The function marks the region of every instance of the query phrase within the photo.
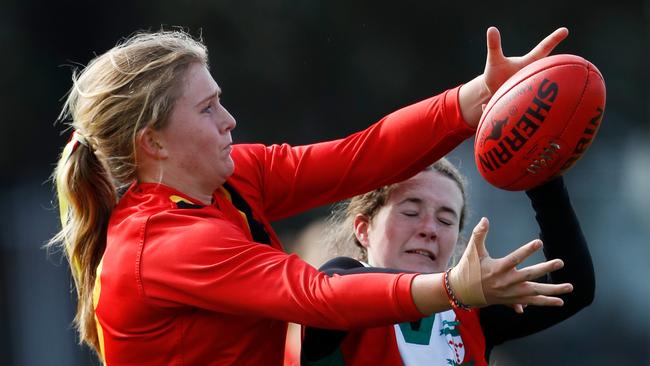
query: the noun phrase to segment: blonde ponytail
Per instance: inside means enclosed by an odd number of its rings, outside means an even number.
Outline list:
[[[102,164],[89,147],[81,143],[74,137],[64,150],[55,171],[54,176],[58,199],[62,229],[50,242],[51,244],[61,242],[65,248],[64,253],[69,261],[78,299],[76,316],[74,322],[80,334],[80,338],[96,350],[100,349],[94,315],[94,309],[92,299],[97,267],[102,257],[106,244],[106,232],[111,212],[117,201],[117,194],[109,175]]]

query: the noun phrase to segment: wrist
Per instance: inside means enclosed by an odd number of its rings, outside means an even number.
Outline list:
[[[484,75],[480,75],[463,85],[461,87],[459,91],[459,104],[462,116],[468,124],[474,127],[477,126],[483,111],[482,106],[490,100],[492,94],[485,81]]]
[[[444,288],[443,273],[431,273],[429,274],[420,274],[415,276],[411,285],[411,292],[414,303],[419,312],[427,316],[433,313],[449,310],[450,306],[447,297],[446,292]]]
[[[449,287],[456,299],[462,304],[469,306],[482,306],[487,305],[487,301],[483,292],[480,261],[474,247],[470,248],[468,247],[469,251],[464,254],[457,266],[448,269],[446,273],[446,282],[448,282]]]
[[[447,297],[449,303],[453,309],[470,310],[471,306],[466,304],[462,302],[453,290],[450,283],[449,278],[450,271],[454,268],[450,268],[443,273],[443,286],[445,290]]]

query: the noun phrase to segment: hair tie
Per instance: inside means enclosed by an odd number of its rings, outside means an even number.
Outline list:
[[[88,148],[90,148],[90,146],[88,143],[88,141],[85,136],[81,134],[78,130],[75,130],[72,135],[73,146],[72,151],[73,153],[75,151],[79,144],[83,145]]]
[[[80,133],[76,129],[72,134],[64,150],[64,155],[67,155],[66,161],[68,161],[75,152],[80,145],[82,145],[92,150],[89,144],[87,139]]]

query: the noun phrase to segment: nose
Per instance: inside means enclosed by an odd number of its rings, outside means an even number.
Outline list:
[[[437,236],[437,232],[438,226],[435,217],[428,215],[424,215],[421,224],[418,235],[422,238],[426,240],[434,240]]]
[[[223,109],[223,120],[221,128],[222,132],[222,133],[226,133],[232,130],[236,127],[236,123],[237,124],[235,119],[224,106]]]

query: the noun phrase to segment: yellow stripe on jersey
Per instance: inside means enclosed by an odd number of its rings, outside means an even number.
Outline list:
[[[168,197],[172,202],[176,203],[183,202],[190,204],[194,204],[194,203],[182,197],[176,195],[172,195]]]
[[[251,231],[247,215],[243,212],[241,210],[237,209],[237,210],[242,217],[247,229],[250,234],[251,232],[251,238],[252,236],[252,231]],[[232,197],[229,191],[227,190],[222,186],[219,189],[222,191],[225,197],[228,201],[232,203]]]

